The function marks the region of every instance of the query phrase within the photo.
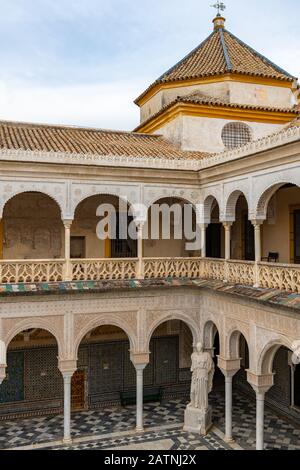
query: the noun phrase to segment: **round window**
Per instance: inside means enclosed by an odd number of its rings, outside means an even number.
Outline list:
[[[248,143],[252,140],[252,135],[251,130],[249,126],[243,123],[237,122],[233,122],[225,125],[222,131],[222,140],[226,148],[229,149],[240,147]]]

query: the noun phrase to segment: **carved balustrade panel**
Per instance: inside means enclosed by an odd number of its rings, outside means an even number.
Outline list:
[[[24,283],[47,282],[55,282],[62,281],[63,279],[64,260],[27,260],[23,261],[16,260],[14,261],[0,261],[0,283]]]
[[[223,259],[212,259],[206,258],[202,260],[201,267],[201,277],[207,279],[209,279],[224,280],[225,276],[225,263]]]
[[[169,277],[174,278],[200,278],[200,268],[201,258],[150,258],[148,259],[144,259],[144,279],[157,278],[165,278]]]
[[[269,288],[273,288],[282,290],[300,293],[300,266],[296,265],[279,264],[265,263],[259,263],[259,282],[261,287]]]
[[[243,261],[227,260],[227,281],[231,283],[246,285],[253,285],[255,281],[255,263],[250,261]]]
[[[109,280],[132,279],[136,278],[137,266],[137,259],[79,259],[71,261],[72,267],[72,278],[74,281],[83,280]]]

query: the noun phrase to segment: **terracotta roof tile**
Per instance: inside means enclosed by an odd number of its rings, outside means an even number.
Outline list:
[[[130,132],[112,131],[99,129],[61,126],[37,124],[0,121],[0,149],[51,152],[61,152],[73,154],[94,154],[102,156],[123,156],[149,158],[169,159],[173,160],[178,159],[193,159],[197,160],[209,154],[199,152],[186,152],[182,151],[172,144],[158,135],[149,135]]]
[[[183,96],[179,96],[174,100],[165,106],[155,114],[151,116],[146,120],[141,123],[135,130],[136,131],[142,128],[150,122],[167,111],[178,103],[193,104],[201,106],[219,107],[223,107],[239,109],[247,110],[260,111],[276,112],[285,113],[294,113],[296,116],[299,112],[297,107],[291,108],[281,108],[262,106],[249,105],[245,104],[234,103],[230,103],[229,100],[212,97],[204,94],[200,92],[196,92],[189,95]]]
[[[179,62],[160,77],[137,98],[135,104],[149,91],[158,84],[200,78],[228,73],[249,75],[288,81],[292,81],[297,79],[276,65],[240,40],[227,30],[222,28],[217,28],[209,37]]]

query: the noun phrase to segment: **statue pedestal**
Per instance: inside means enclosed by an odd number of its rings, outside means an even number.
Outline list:
[[[190,405],[188,405],[185,411],[184,420],[184,426],[183,430],[188,432],[195,433],[203,435],[203,436],[207,434],[212,425],[212,409],[209,405],[209,408],[205,410],[200,410],[202,409],[195,408]]]

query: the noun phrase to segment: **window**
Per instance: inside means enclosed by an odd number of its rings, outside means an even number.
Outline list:
[[[225,125],[222,131],[222,140],[226,148],[229,149],[240,147],[248,143],[252,140],[252,134],[251,130],[249,126],[243,123],[237,122],[233,122]]]

